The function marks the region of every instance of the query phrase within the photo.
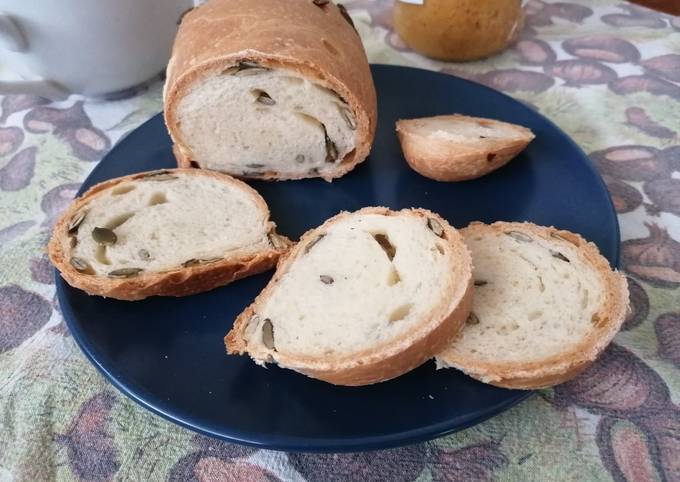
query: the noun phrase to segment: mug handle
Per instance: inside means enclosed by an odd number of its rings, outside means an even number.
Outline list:
[[[63,88],[54,82],[40,78],[36,78],[29,80],[4,80],[0,77],[0,94],[32,94],[45,97],[56,100],[68,97],[68,92]],[[0,48],[14,52],[24,52],[28,50],[28,42],[17,24],[10,15],[0,11]]]

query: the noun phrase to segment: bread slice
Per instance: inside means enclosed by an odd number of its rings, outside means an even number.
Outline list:
[[[275,225],[270,221],[268,208],[258,193],[243,182],[222,174],[194,169],[170,169],[136,174],[111,180],[96,185],[74,201],[55,226],[48,248],[50,259],[69,284],[90,294],[126,300],[136,300],[155,295],[182,296],[209,290],[246,276],[264,271],[274,266],[279,257],[289,249],[291,241],[275,232]]]
[[[404,156],[411,168],[426,177],[440,181],[461,181],[480,177],[501,167],[506,164],[524,149],[535,136],[530,130],[524,127],[500,121],[454,114],[423,118],[397,121],[396,128]]]
[[[225,172],[239,177],[276,180],[321,177],[329,181],[343,175],[365,159],[372,144],[376,127],[376,94],[367,59],[360,39],[340,7],[331,2],[264,0],[210,0],[185,15],[176,37],[164,92],[166,125],[175,144],[174,150],[180,166],[195,166]]]
[[[529,389],[551,386],[571,379],[591,364],[610,342],[624,321],[629,305],[627,284],[623,275],[611,269],[594,244],[573,233],[526,223],[497,222],[491,225],[474,223],[461,231],[472,254],[474,269],[475,297],[471,314],[460,337],[437,356],[438,365],[457,368],[484,382],[503,387]]]
[[[252,305],[239,316],[224,341],[230,354],[248,354],[260,365],[271,362],[321,380],[340,385],[364,385],[391,379],[420,365],[446,346],[462,327],[470,309],[472,292],[471,259],[459,233],[438,215],[423,209],[392,211],[386,208],[365,208],[353,213],[342,213],[328,220],[321,226],[306,233],[296,247],[280,261],[273,279]]]

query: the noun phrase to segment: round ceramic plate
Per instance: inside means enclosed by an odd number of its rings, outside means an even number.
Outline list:
[[[117,388],[149,410],[190,429],[235,442],[276,449],[310,451],[349,451],[390,447],[441,436],[485,420],[526,398],[531,392],[506,390],[479,383],[453,369],[435,370],[433,361],[392,381],[364,387],[336,387],[275,366],[260,368],[247,357],[226,356],[223,338],[235,318],[268,282],[271,272],[242,280],[210,292],[183,298],[153,298],[132,303],[88,295],[70,287],[57,275],[58,297],[72,335],[92,362]],[[318,180],[250,183],[265,197],[280,232],[294,239],[342,210],[352,211],[365,206],[424,207],[439,213],[458,228],[472,221],[525,220],[571,230],[595,242],[613,265],[618,263],[619,232],[616,216],[604,184],[588,158],[559,128],[530,108],[489,88],[447,75],[409,68],[377,65],[372,67],[379,100],[379,126],[370,159],[333,184]],[[436,183],[410,170],[402,157],[395,131],[395,120],[455,112],[498,119],[528,126],[537,137],[511,164],[481,179],[459,183]],[[82,191],[101,181],[136,172],[175,166],[170,142],[160,113],[127,136],[102,160],[82,186]]]

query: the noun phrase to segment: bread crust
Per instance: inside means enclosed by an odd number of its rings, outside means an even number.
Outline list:
[[[392,379],[417,367],[442,350],[462,329],[472,307],[473,286],[471,256],[459,233],[435,213],[422,209],[408,209],[395,212],[383,207],[368,207],[353,213],[344,212],[326,221],[323,225],[304,234],[297,246],[280,259],[275,275],[265,289],[259,294],[254,303],[238,316],[232,329],[224,339],[229,354],[248,354],[257,362],[275,362],[281,366],[333,384],[353,386],[366,385]],[[405,215],[436,219],[444,228],[446,239],[459,262],[455,272],[451,273],[454,290],[450,299],[433,309],[419,327],[403,339],[389,341],[366,350],[348,355],[321,358],[281,352],[249,351],[244,335],[249,321],[276,286],[278,280],[289,268],[302,248],[303,249],[330,225],[353,214],[378,214],[392,216]]]
[[[420,119],[398,120],[396,124],[396,130],[405,159],[411,168],[423,176],[439,181],[453,182],[478,178],[503,166],[520,153],[536,136],[528,129],[521,126],[495,120],[453,114]],[[464,142],[420,135],[409,129],[413,121],[437,119],[463,120],[473,123],[480,123],[490,127],[502,125],[513,129],[517,134],[516,138],[505,139],[497,138],[484,140],[483,145],[472,145]]]
[[[90,294],[124,300],[140,300],[150,296],[184,296],[210,290],[241,278],[268,270],[275,265],[279,257],[289,249],[294,243],[278,234],[282,247],[274,248],[258,253],[236,258],[229,258],[206,264],[178,268],[162,273],[144,273],[132,278],[115,279],[99,275],[87,275],[76,270],[69,262],[71,249],[69,243],[68,226],[74,215],[101,193],[114,187],[118,184],[146,176],[150,172],[144,172],[113,179],[95,185],[82,195],[74,200],[55,225],[47,249],[50,260],[67,283]],[[265,202],[255,190],[243,182],[221,173],[204,170],[175,168],[160,170],[181,175],[213,177],[225,183],[232,184],[249,193],[262,211],[269,217],[269,211]],[[269,221],[270,232],[274,232],[275,224]]]
[[[318,7],[310,0],[257,0],[210,0],[184,16],[176,37],[167,71],[167,79],[164,89],[165,121],[171,137],[176,146],[175,153],[180,167],[189,167],[194,159],[186,142],[182,139],[176,113],[179,102],[196,81],[246,60],[254,61],[266,67],[286,69],[308,78],[340,95],[355,113],[357,126],[355,149],[348,153],[334,171],[321,177],[328,181],[346,174],[367,157],[373,141],[377,124],[377,105],[375,89],[365,52],[358,35],[333,2]],[[270,172],[256,178],[269,180],[298,179],[320,176],[305,174],[286,176]]]
[[[466,233],[483,235],[489,231],[504,232],[509,230],[524,232],[534,237],[542,238],[558,245],[571,245],[576,247],[580,256],[598,273],[602,280],[605,292],[594,329],[577,344],[566,348],[561,352],[538,361],[528,362],[490,362],[463,356],[457,353],[450,347],[437,355],[438,364],[458,368],[470,376],[487,383],[501,387],[519,389],[534,389],[550,387],[572,379],[589,367],[609,344],[619,330],[629,310],[629,293],[625,276],[619,272],[611,269],[608,262],[599,252],[597,247],[577,234],[552,227],[544,227],[529,223],[496,222],[490,225],[479,223],[473,223],[461,231]]]

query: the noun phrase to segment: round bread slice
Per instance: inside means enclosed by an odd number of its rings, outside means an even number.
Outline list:
[[[397,121],[396,128],[403,153],[410,167],[425,177],[440,181],[459,181],[477,178],[496,170],[506,164],[524,149],[535,136],[530,130],[522,126],[490,119],[472,117],[455,114],[423,118]]]
[[[67,283],[90,294],[126,300],[139,300],[153,295],[182,296],[209,290],[243,277],[270,269],[292,244],[288,239],[276,233],[266,203],[257,192],[244,183],[224,174],[194,169],[170,169],[142,173],[114,179],[96,185],[74,201],[55,226],[48,248],[49,257]]]
[[[491,225],[474,223],[461,231],[472,254],[474,266],[475,297],[472,310],[461,335],[437,356],[438,366],[458,368],[473,377],[487,383],[508,388],[533,389],[556,385],[574,377],[590,365],[612,340],[625,318],[629,304],[627,283],[624,276],[610,267],[595,245],[573,233],[526,223],[497,222]]]
[[[337,215],[304,235],[296,247],[280,261],[273,279],[252,304],[237,319],[224,341],[230,354],[248,353],[259,365],[271,362],[321,380],[340,385],[366,385],[394,378],[420,365],[446,346],[460,330],[469,312],[472,300],[472,276],[471,259],[459,233],[438,215],[421,208],[396,211],[375,207]]]

